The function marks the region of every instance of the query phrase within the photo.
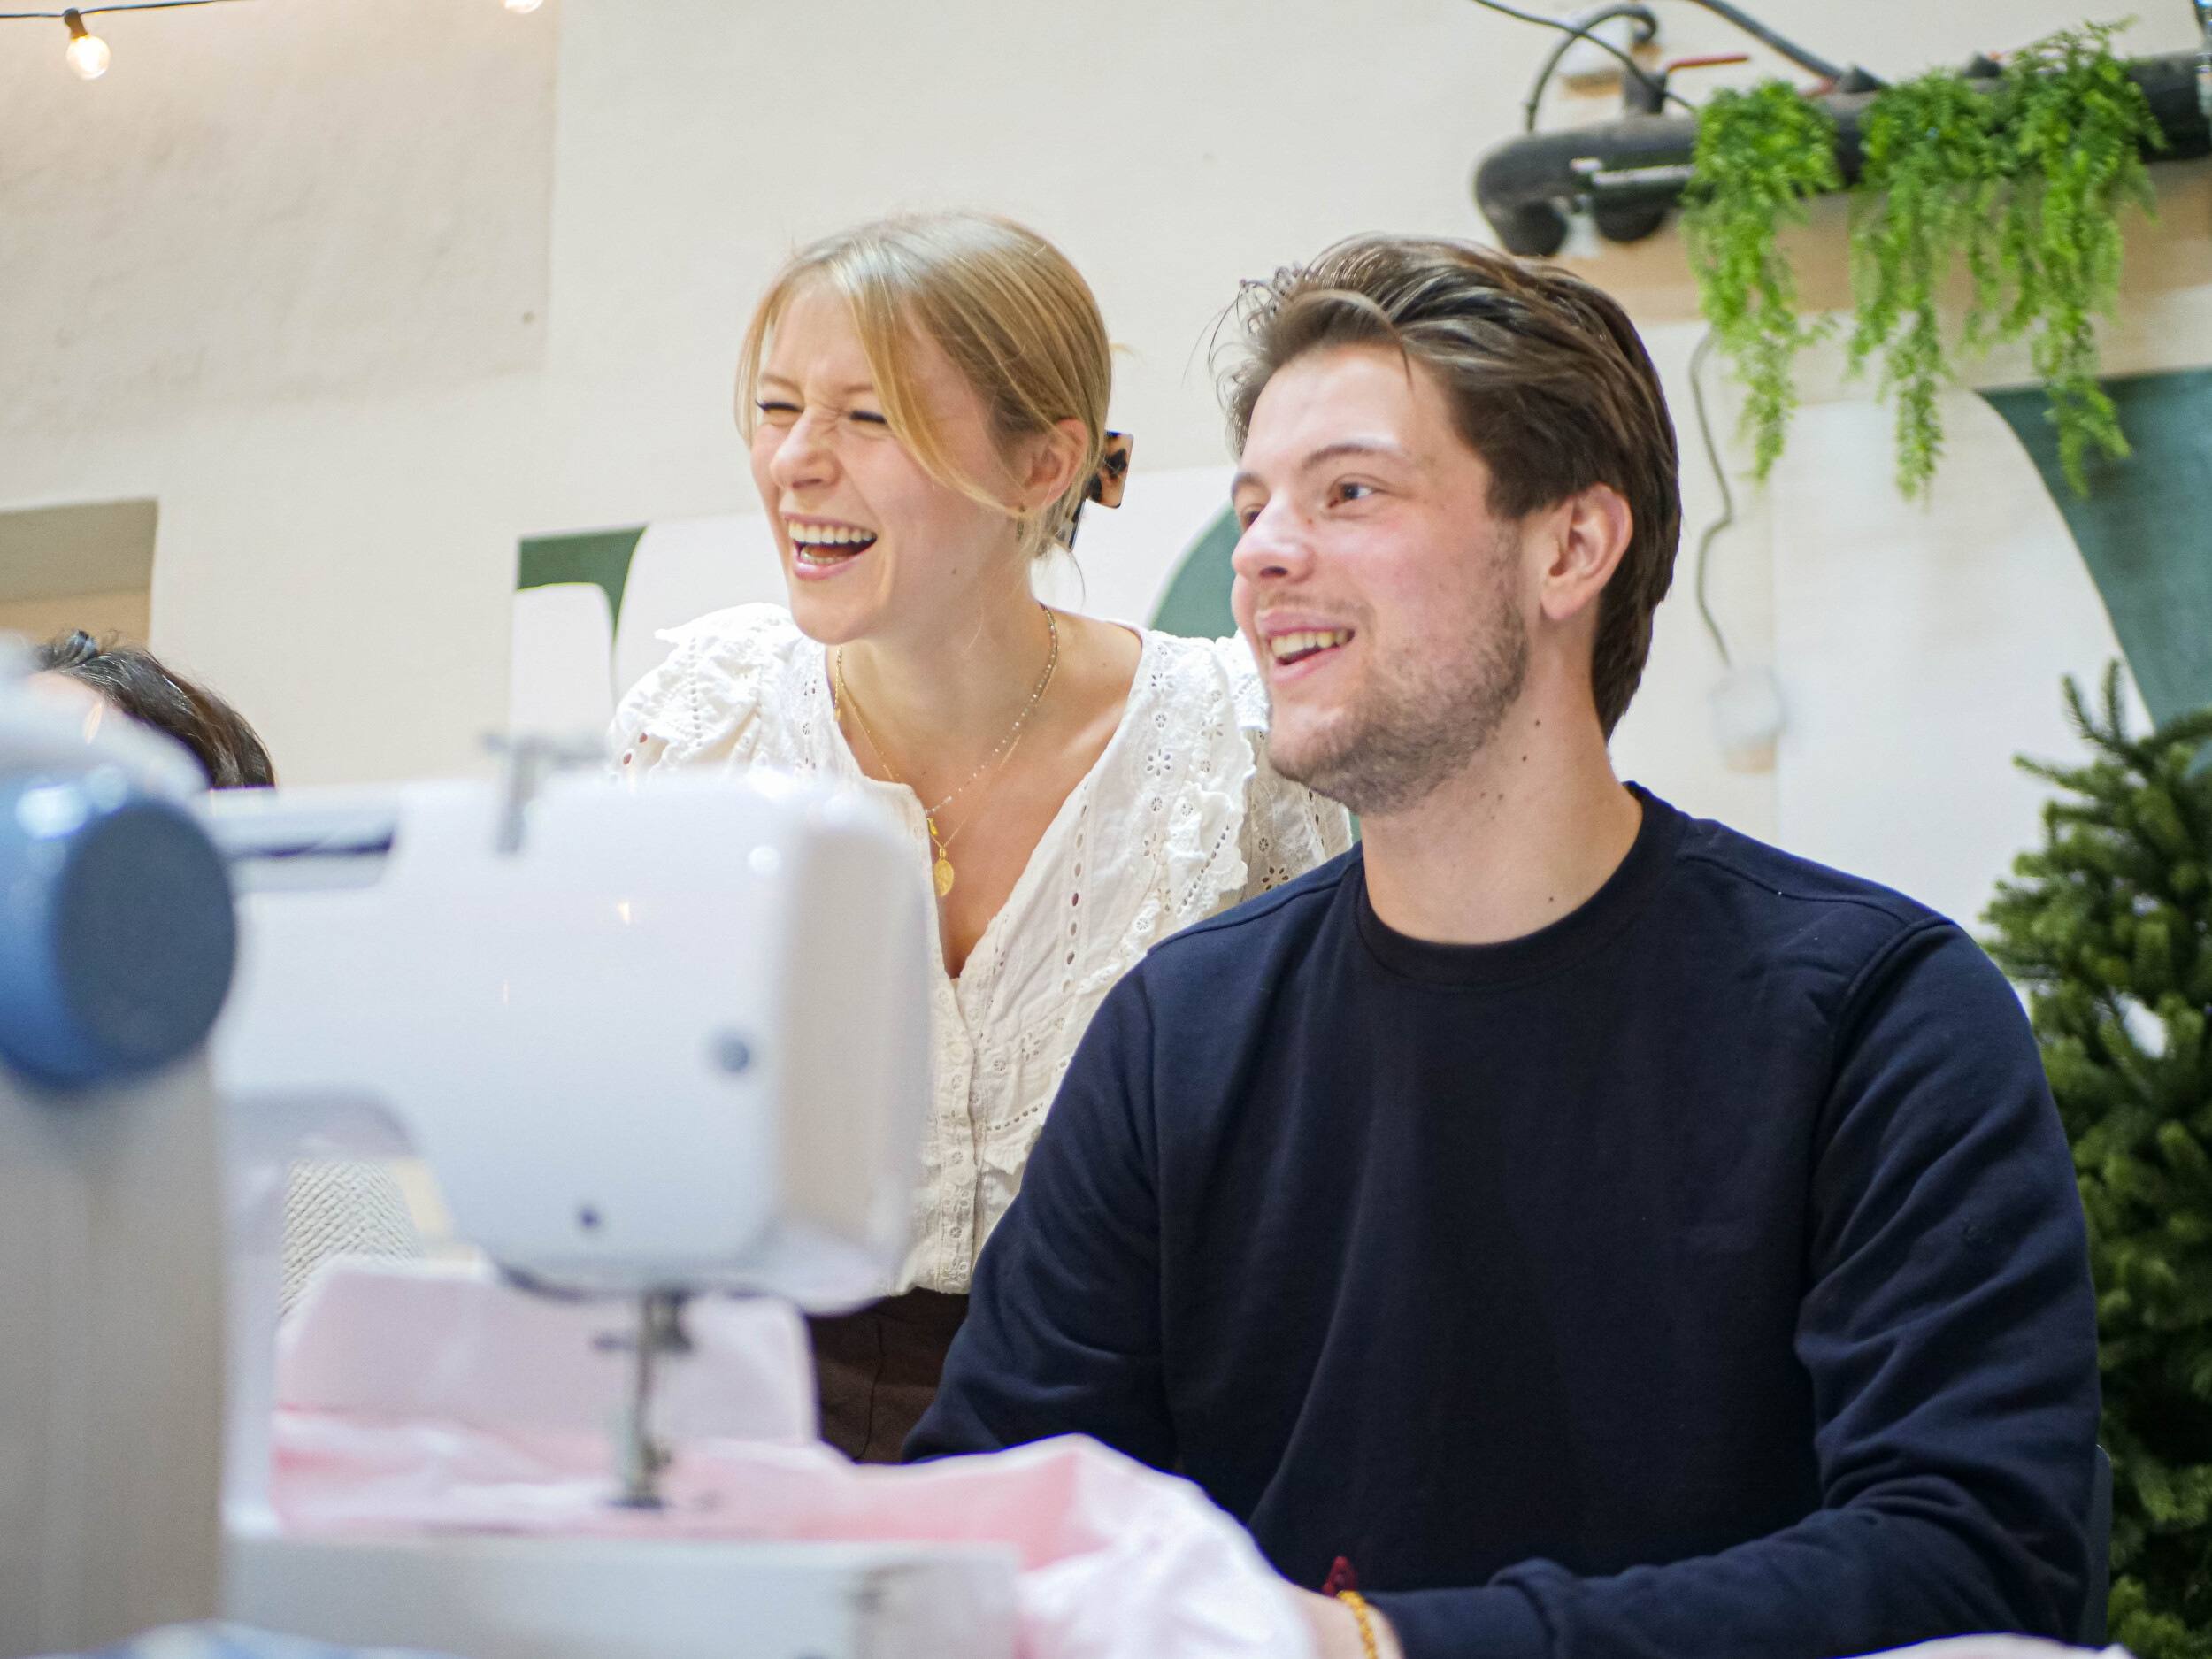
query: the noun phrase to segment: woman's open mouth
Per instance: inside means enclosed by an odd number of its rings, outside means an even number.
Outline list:
[[[877,539],[876,533],[857,526],[787,521],[795,564],[812,569],[825,571],[847,564],[872,546]]]

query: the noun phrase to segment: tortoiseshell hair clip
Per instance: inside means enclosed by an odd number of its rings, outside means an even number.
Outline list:
[[[1105,434],[1101,459],[1087,486],[1084,495],[1068,526],[1064,545],[1072,551],[1083,505],[1094,502],[1109,510],[1120,505],[1126,486],[1134,440],[1130,434],[1109,431]]]
[[[1100,463],[1087,488],[1085,499],[1109,509],[1118,507],[1123,498],[1133,449],[1133,437],[1129,434],[1110,431],[1105,434]]]

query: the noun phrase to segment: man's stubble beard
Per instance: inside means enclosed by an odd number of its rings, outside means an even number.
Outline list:
[[[1486,573],[1486,614],[1475,619],[1480,648],[1471,657],[1437,663],[1378,664],[1376,674],[1341,726],[1310,755],[1285,756],[1270,738],[1270,759],[1279,772],[1363,817],[1383,817],[1411,809],[1467,768],[1491,741],[1524,689],[1528,664],[1528,633],[1508,578],[1517,566],[1517,547],[1502,551]]]

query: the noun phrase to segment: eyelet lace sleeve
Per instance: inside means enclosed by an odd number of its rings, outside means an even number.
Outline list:
[[[766,685],[787,663],[803,638],[786,611],[772,604],[751,604],[716,612],[657,635],[672,646],[669,657],[626,695],[613,720],[609,748],[614,772],[630,780],[658,766],[746,762],[752,759]]]
[[[1281,885],[1348,850],[1353,842],[1351,818],[1346,809],[1278,774],[1267,759],[1264,734],[1256,734],[1257,767],[1250,784],[1244,833],[1248,882],[1238,901],[1251,898]]]
[[[1281,885],[1349,849],[1353,838],[1350,814],[1343,808],[1275,772],[1266,749],[1270,715],[1265,689],[1246,641],[1235,635],[1211,642],[1232,682],[1238,721],[1254,753],[1256,766],[1246,786],[1246,809],[1240,832],[1247,879],[1231,902],[1242,902]]]

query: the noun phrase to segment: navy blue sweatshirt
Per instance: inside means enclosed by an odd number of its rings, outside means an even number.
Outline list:
[[[1109,995],[1064,1079],[1014,1205],[980,1256],[969,1316],[908,1456],[981,1451],[1077,1431],[1200,1483],[1292,1581],[1317,1588],[1341,1555],[1416,1659],[1827,1659],[1948,1634],[2001,1630],[2067,1636],[2079,1616],[2099,1384],[2085,1233],[2068,1151],[2020,1006],[2003,978],[1958,927],[1899,895],[1780,853],[1642,794],[1643,826],[1622,867],[1585,906],[1537,933],[1494,946],[1438,946],[1390,931],[1368,902],[1360,852],[1162,943]]]

